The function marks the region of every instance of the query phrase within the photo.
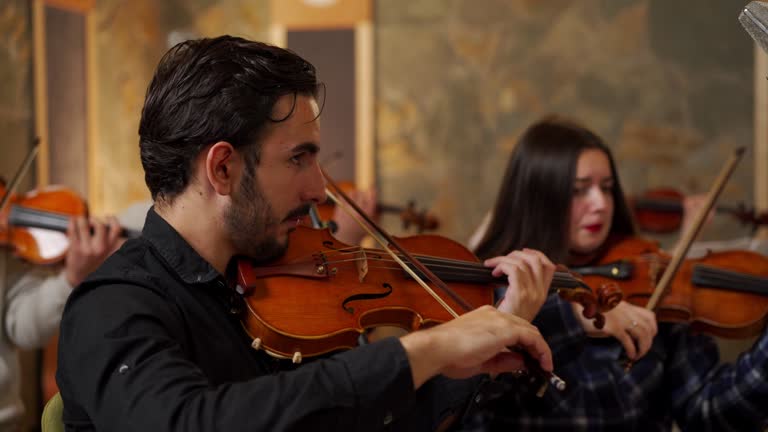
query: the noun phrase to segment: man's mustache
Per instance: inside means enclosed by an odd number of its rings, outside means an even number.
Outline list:
[[[283,220],[286,221],[293,219],[298,219],[307,216],[311,208],[311,204],[305,204],[291,211]]]

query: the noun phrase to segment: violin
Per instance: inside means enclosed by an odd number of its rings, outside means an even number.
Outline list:
[[[425,290],[401,268],[382,250],[361,248],[340,243],[325,229],[320,230],[299,226],[291,235],[288,249],[281,259],[267,265],[258,265],[247,259],[241,259],[236,262],[235,290],[241,295],[241,320],[246,331],[252,339],[252,348],[265,350],[270,355],[299,363],[304,358],[356,347],[367,329],[384,326],[393,326],[412,331],[430,327],[455,318],[454,310],[465,312],[484,305],[493,304],[493,286],[507,284],[506,278],[495,278],[465,246],[444,237],[422,235],[397,239],[398,244],[415,252],[412,259],[405,258],[407,268],[421,275],[432,272],[443,281],[451,282],[450,299],[436,298]],[[561,297],[584,305],[583,316],[594,319],[595,326],[601,329],[604,324],[603,314],[621,301],[621,292],[614,283],[606,285],[597,294],[571,273],[559,271],[555,273],[550,291],[555,290]],[[551,372],[546,372],[526,353],[511,347],[512,351],[522,356],[532,383],[539,382],[538,396],[542,396],[549,383],[559,390],[565,389],[565,382]]]
[[[358,337],[371,327],[394,326],[410,331],[429,327],[449,320],[453,317],[397,265],[385,251],[347,245],[335,239],[326,228],[321,230],[300,226],[290,235],[288,250],[278,261],[258,266],[248,259],[237,260],[236,290],[245,299],[246,311],[243,320],[246,328],[258,347],[279,358],[303,358],[358,346]],[[433,235],[421,235],[396,239],[399,244],[413,253],[428,268],[443,281],[451,283],[451,289],[473,308],[493,304],[493,286],[508,284],[506,277],[497,278],[463,245],[444,237]],[[602,327],[604,319],[601,313],[609,310],[622,299],[616,284],[608,284],[596,294],[573,274],[557,270],[551,288],[564,298],[582,303],[585,307],[584,316],[596,320],[595,326]],[[453,310],[463,310],[459,301],[450,298],[444,300]]]
[[[684,210],[682,203],[684,196],[681,192],[670,188],[657,188],[648,190],[639,196],[630,198],[628,203],[634,214],[635,219],[640,229],[646,232],[659,233],[668,233],[677,231],[681,228]],[[768,212],[759,213],[741,203],[735,206],[716,205],[715,210],[719,213],[731,215],[744,225],[750,224],[754,227],[768,224]]]
[[[87,216],[88,210],[85,201],[72,190],[58,186],[50,186],[42,189],[31,191],[23,195],[9,194],[7,205],[0,209],[0,245],[12,248],[14,254],[23,260],[36,264],[52,264],[64,260],[68,247],[68,241],[65,235],[70,217]],[[129,238],[140,236],[140,231],[122,228],[121,236]],[[5,185],[0,183],[0,196],[4,196],[6,192]]]
[[[709,253],[702,257],[683,261],[668,290],[655,307],[657,320],[661,322],[689,323],[693,331],[733,339],[747,338],[760,334],[768,321],[768,257],[749,251],[724,251]],[[595,265],[571,268],[581,275],[585,283],[592,284],[620,281],[625,300],[638,306],[646,306],[653,293],[660,278],[670,260],[670,256],[660,251],[657,242],[635,237],[610,239],[606,249]]]
[[[408,229],[413,225],[419,233],[426,231],[432,231],[438,229],[440,225],[439,219],[426,211],[420,211],[416,210],[416,203],[410,200],[406,206],[401,206],[377,202],[375,209],[376,214],[387,213],[397,215],[401,221],[403,229]],[[313,221],[313,226],[318,227],[326,226],[321,222],[327,222],[332,220],[335,207],[335,203],[331,200],[327,200],[320,204],[316,205],[316,211],[320,221]],[[338,182],[338,186],[347,194],[356,189],[352,182]]]

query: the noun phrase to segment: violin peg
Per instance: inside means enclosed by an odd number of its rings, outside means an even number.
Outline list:
[[[302,355],[301,352],[298,351],[294,353],[292,360],[294,364],[298,364],[301,363],[302,359]]]
[[[260,349],[262,341],[260,338],[255,338],[252,343],[251,346],[253,349],[258,350]]]

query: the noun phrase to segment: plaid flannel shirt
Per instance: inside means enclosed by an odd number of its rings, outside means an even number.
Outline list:
[[[468,430],[569,430],[600,431],[604,430],[669,431],[675,421],[683,431],[759,431],[765,429],[768,419],[768,334],[763,334],[750,351],[741,355],[735,364],[719,365],[718,347],[710,337],[690,334],[688,325],[661,323],[650,351],[626,372],[622,360],[623,348],[615,338],[588,338],[569,304],[553,295],[547,301],[534,321],[553,351],[555,372],[567,381],[567,388],[562,393],[550,387],[542,398],[538,398],[528,383],[518,379],[498,380],[501,396],[492,399],[469,416],[465,425]]]

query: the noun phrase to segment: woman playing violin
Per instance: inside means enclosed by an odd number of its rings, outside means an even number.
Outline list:
[[[119,244],[119,226],[115,218],[109,218],[105,221],[77,217],[71,219],[67,232],[69,245],[63,267],[47,268],[24,265],[11,257],[10,248],[4,248],[0,253],[0,319],[3,335],[0,339],[0,430],[18,430],[24,409],[20,396],[20,381],[21,377],[17,355],[17,348],[28,349],[39,348],[49,341],[57,330],[64,304],[72,289],[102,262]],[[7,232],[6,220],[0,220],[0,231]]]
[[[148,89],[139,127],[142,166],[155,206],[148,213],[142,237],[128,242],[72,293],[62,319],[57,379],[64,403],[64,421],[69,430],[265,430],[432,430],[461,408],[476,389],[475,379],[448,382],[437,375],[459,378],[519,369],[521,359],[506,348],[514,345],[529,353],[543,370],[552,370],[550,351],[536,328],[518,315],[531,316],[541,307],[555,268],[541,253],[519,251],[488,262],[498,276],[505,274],[519,298],[508,298],[497,309],[487,305],[440,325],[399,338],[391,338],[299,365],[267,355],[246,333],[240,321],[236,289],[225,276],[233,257],[244,256],[262,262],[279,257],[287,248],[290,233],[311,204],[325,199],[324,182],[316,156],[321,149],[315,68],[291,51],[224,35],[218,38],[186,41],[172,48],[162,59]],[[323,300],[306,295],[289,301],[313,303]]]
[[[624,302],[606,314],[606,325],[600,332],[580,317],[577,308],[551,295],[533,322],[550,344],[558,370],[570,386],[563,392],[550,392],[541,400],[517,389],[491,404],[484,422],[489,422],[493,430],[670,430],[674,420],[682,430],[761,430],[768,419],[768,379],[768,336],[764,335],[749,352],[741,356],[736,364],[718,367],[718,351],[714,341],[708,336],[690,334],[687,324],[657,323],[653,312]],[[554,261],[565,262],[572,266],[589,264],[598,260],[601,249],[610,238],[634,236],[635,232],[610,150],[595,133],[567,120],[551,117],[533,124],[524,132],[510,158],[488,228],[476,251],[481,258],[524,247],[540,249]],[[635,364],[627,371],[622,360],[624,354]]]

